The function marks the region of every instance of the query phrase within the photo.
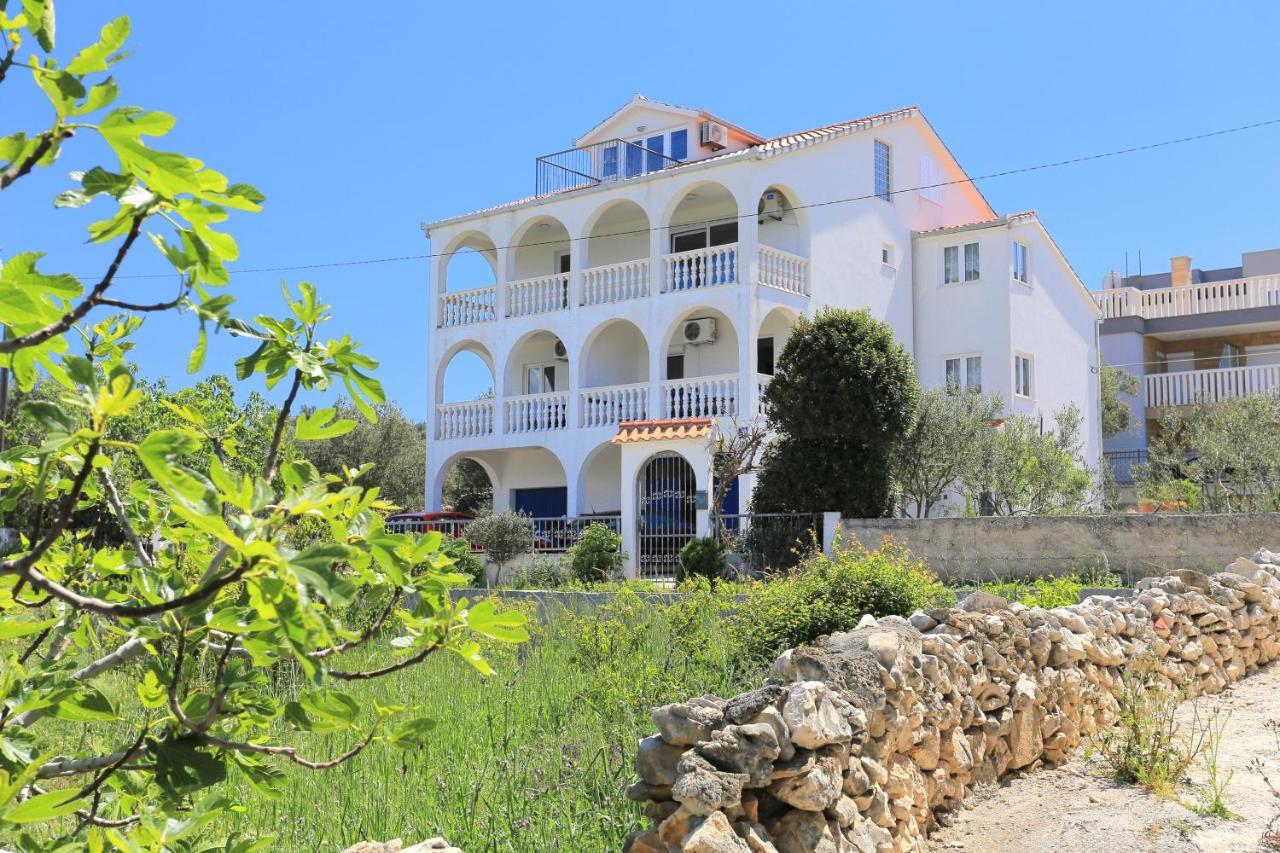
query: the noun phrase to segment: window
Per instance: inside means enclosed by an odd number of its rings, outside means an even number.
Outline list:
[[[665,160],[664,153],[664,144],[665,138],[662,134],[647,138],[644,143],[646,150],[646,170],[651,172],[659,170],[663,168]]]
[[[927,154],[920,154],[920,194],[922,198],[937,204],[942,204],[943,200],[942,194],[943,190],[944,177],[934,158]]]
[[[892,201],[891,151],[889,145],[879,140],[875,140],[874,163],[875,195],[886,201]]]
[[[1031,398],[1033,394],[1033,362],[1032,357],[1025,355],[1015,355],[1014,365],[1015,381],[1015,394],[1022,397]]]
[[[738,223],[735,221],[684,231],[671,235],[671,252],[681,252],[734,243],[738,241]]]
[[[959,282],[959,246],[948,246],[944,248],[944,284],[953,284]]]
[[[1230,343],[1223,343],[1221,354],[1219,361],[1219,368],[1232,368],[1242,366],[1241,349],[1237,345]]]
[[[1027,268],[1027,249],[1026,245],[1016,241],[1012,242],[1011,266],[1013,279],[1025,284],[1029,283]]]
[[[666,378],[669,380],[679,380],[684,378],[684,353],[668,354],[667,361]]]
[[[533,394],[549,393],[556,390],[556,367],[555,363],[545,364],[526,365],[526,383],[525,394]]]
[[[612,145],[602,150],[602,178],[607,179],[616,178],[618,173],[618,150],[616,145]]]
[[[774,375],[774,339],[771,337],[762,337],[757,339],[757,373],[765,375]]]
[[[680,161],[687,159],[688,153],[688,132],[686,128],[681,130],[675,131],[670,134],[670,147],[669,156],[673,159]]]
[[[948,389],[954,391],[962,389],[981,392],[982,382],[981,356],[960,356],[945,359],[945,368],[946,382]]]
[[[631,178],[643,172],[644,151],[643,147],[639,144],[632,143],[626,145],[625,159],[626,177]]]
[[[882,245],[881,254],[881,263],[888,266],[894,266],[894,253],[893,246],[887,243]]]
[[[975,243],[964,244],[964,255],[965,281],[977,281],[980,277],[979,254],[979,243]]]

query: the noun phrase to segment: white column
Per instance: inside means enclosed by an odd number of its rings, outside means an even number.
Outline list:
[[[514,256],[514,249],[505,247],[506,240],[502,240],[503,245],[496,247],[495,276],[495,312],[497,322],[502,322],[507,315],[507,301],[508,297],[506,285],[510,277],[508,273],[508,264]]]
[[[565,474],[566,482],[566,517],[576,517],[579,513],[579,483],[584,462],[582,455],[575,450],[574,454],[568,459],[561,458],[560,462]]]
[[[650,232],[648,336],[650,347],[650,377],[648,415],[650,419],[662,418],[660,386],[664,377],[668,342],[665,338],[666,319],[661,309],[663,295],[661,291],[665,278],[662,260],[667,248],[667,229],[660,224]],[[648,211],[651,223],[654,212]]]
[[[639,542],[637,532],[638,513],[636,484],[640,465],[648,456],[643,447],[638,447],[634,444],[621,444],[620,465],[621,471],[620,482],[621,492],[619,530],[622,542],[622,550],[625,556],[623,570],[625,577],[632,578],[637,576]]]
[[[758,395],[756,386],[755,351],[760,309],[756,285],[758,261],[758,223],[756,212],[758,197],[744,199],[745,208],[740,211],[738,230],[739,250],[737,260],[738,287],[737,310],[733,321],[738,325],[739,351],[738,371],[739,377],[739,418],[743,423],[754,416],[758,408]]]

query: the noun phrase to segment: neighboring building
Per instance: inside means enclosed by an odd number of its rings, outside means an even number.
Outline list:
[[[706,531],[710,463],[706,437],[715,418],[752,418],[794,321],[824,306],[867,307],[915,355],[922,383],[938,387],[948,379],[1003,395],[1010,411],[1041,415],[1051,428],[1051,413],[1070,401],[1084,409],[1089,459],[1099,457],[1097,306],[1033,212],[998,217],[916,107],[773,138],[761,137],[706,112],[635,98],[561,152],[537,158],[537,196],[425,225],[433,248],[427,508],[439,507],[443,481],[454,462],[467,456],[483,466],[493,482],[495,509],[516,508],[540,517],[617,516],[633,572],[661,572],[694,530]],[[494,375],[492,398],[444,400],[444,376],[450,361],[464,351],[478,355]],[[492,268],[493,285],[461,291],[450,285],[450,261],[466,248],[481,254]],[[745,477],[726,502],[726,512],[745,510],[752,483]]]
[[[1101,347],[1104,362],[1135,374],[1140,380],[1139,396],[1130,399],[1131,429],[1106,439],[1104,449],[1122,485],[1132,483],[1132,465],[1145,460],[1147,443],[1162,407],[1187,407],[1198,401],[1212,402],[1280,389],[1280,249],[1243,253],[1241,266],[1207,270],[1193,268],[1190,256],[1171,257],[1171,272],[1122,277],[1112,272],[1095,296],[1103,312]]]

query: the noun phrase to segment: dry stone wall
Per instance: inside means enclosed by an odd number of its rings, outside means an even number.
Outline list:
[[[1089,735],[1113,722],[1125,670],[1141,666],[1194,694],[1215,693],[1280,655],[1280,554],[1260,550],[1252,560],[1239,559],[1213,577],[1188,570],[1142,581],[1134,598],[1091,597],[1080,604],[1048,610],[1022,606],[976,592],[952,609],[916,613],[910,618],[867,619],[857,628],[781,654],[766,686],[730,699],[706,696],[653,709],[657,734],[640,741],[636,765],[640,777],[627,794],[643,803],[653,829],[632,834],[626,844],[631,853],[776,853],[922,851],[929,831],[950,820],[975,785],[1061,761]]]

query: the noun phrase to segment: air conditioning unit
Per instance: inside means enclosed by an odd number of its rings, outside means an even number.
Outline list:
[[[766,218],[779,222],[783,221],[785,213],[784,199],[781,193],[775,190],[771,190],[764,193],[761,200],[759,211],[759,222],[764,223]]]
[[[555,356],[558,360],[567,360],[567,350],[563,342],[557,339],[553,348]]]
[[[714,150],[724,149],[728,144],[728,130],[726,126],[717,122],[707,120],[701,124],[701,144]]]
[[[689,345],[700,345],[714,343],[716,339],[716,320],[708,317],[691,319],[685,323],[683,330],[683,338],[685,343]]]

